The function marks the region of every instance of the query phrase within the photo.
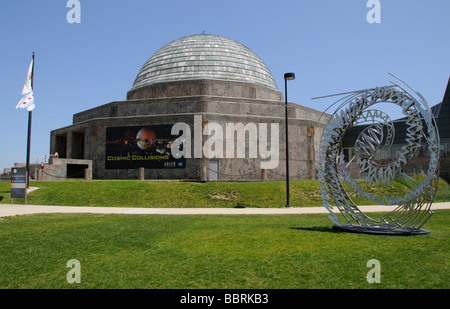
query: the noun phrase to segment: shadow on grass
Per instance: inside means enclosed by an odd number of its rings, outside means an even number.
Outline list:
[[[317,232],[324,232],[333,233],[335,234],[340,232],[336,230],[335,230],[331,227],[327,227],[320,226],[316,227],[291,227],[288,229],[299,230]]]
[[[6,196],[10,194],[10,191],[0,191],[0,201],[2,201]]]

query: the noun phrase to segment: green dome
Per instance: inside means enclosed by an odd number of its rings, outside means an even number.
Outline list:
[[[180,38],[164,46],[151,56],[141,69],[138,74],[131,90],[134,90],[154,84],[166,82],[189,80],[198,80],[203,79],[250,83],[255,84],[275,90],[278,90],[277,86],[271,73],[267,67],[263,62],[255,53],[245,46],[233,40],[221,36],[201,34]]]

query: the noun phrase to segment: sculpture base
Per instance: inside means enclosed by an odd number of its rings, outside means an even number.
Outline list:
[[[333,225],[333,229],[340,231],[354,233],[364,233],[368,234],[387,235],[409,236],[418,235],[423,235],[430,234],[430,231],[425,229],[401,228],[386,228],[381,226],[379,227],[369,227],[349,225]]]

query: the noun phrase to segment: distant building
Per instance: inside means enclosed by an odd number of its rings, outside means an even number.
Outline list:
[[[431,107],[432,113],[436,120],[439,133],[440,143],[440,176],[450,182],[450,110],[450,78],[448,83],[442,102]],[[405,139],[407,138],[406,133],[407,126],[404,118],[393,121],[395,132],[395,136],[392,147],[390,149],[390,153],[386,153],[384,159],[395,158],[401,152],[401,148],[406,145]],[[359,134],[368,126],[363,125],[350,128],[346,133],[342,143],[342,148],[346,161],[350,162],[354,154],[354,146]],[[423,146],[413,159],[414,163],[409,165],[408,170],[404,171],[410,174],[418,174],[427,172],[427,160],[425,160],[427,151],[425,140]],[[355,178],[359,175],[353,175]]]
[[[178,39],[164,46],[151,56],[140,70],[125,100],[108,103],[73,115],[73,125],[51,131],[50,152],[58,156],[44,170],[44,179],[82,178],[86,167],[92,172],[92,177],[98,179],[138,179],[140,168],[144,168],[145,179],[186,179],[208,181],[241,181],[284,180],[286,163],[285,142],[285,102],[268,68],[254,52],[236,41],[216,35],[194,35]],[[291,179],[315,179],[317,153],[313,150],[319,148],[321,133],[329,117],[321,112],[293,103],[289,103],[289,129],[290,171]],[[175,124],[187,126],[190,130],[190,137],[186,130],[171,132]],[[185,153],[177,158],[170,150],[174,147]],[[182,137],[185,142],[179,146]]]

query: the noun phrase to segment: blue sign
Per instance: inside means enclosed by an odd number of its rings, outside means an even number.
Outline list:
[[[18,168],[13,167],[15,168],[11,168],[11,198],[25,198],[26,196],[26,170],[24,167]]]

